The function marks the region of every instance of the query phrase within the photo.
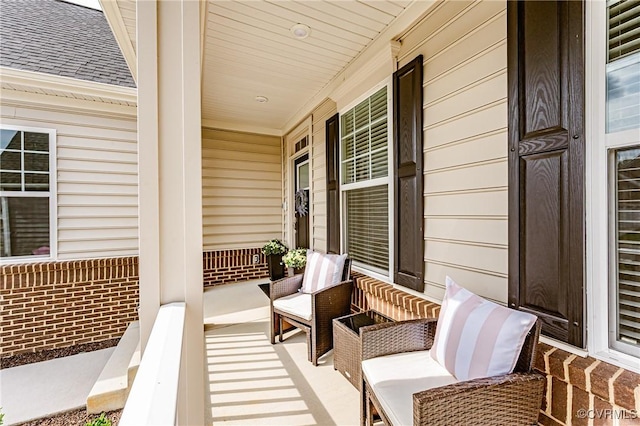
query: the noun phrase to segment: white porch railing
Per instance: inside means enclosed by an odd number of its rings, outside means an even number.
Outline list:
[[[161,306],[155,321],[119,424],[121,426],[142,426],[146,425],[171,426],[176,425],[177,402],[186,306],[182,301]]]

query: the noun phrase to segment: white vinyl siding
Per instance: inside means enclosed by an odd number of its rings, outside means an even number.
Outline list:
[[[273,238],[281,238],[282,223],[281,198],[281,158],[279,137],[209,129],[203,129],[202,140],[203,245],[205,250],[211,250],[260,247]]]
[[[403,36],[399,56],[399,66],[403,66],[421,53],[424,57],[424,133],[425,295],[439,299],[443,298],[445,275],[449,275],[484,297],[503,303],[507,301],[508,246],[507,223],[508,208],[507,141],[507,86],[506,1],[445,1],[435,5],[421,22]]]
[[[312,245],[315,251],[326,252],[326,242],[327,232],[326,225],[327,221],[326,188],[326,121],[336,113],[336,106],[333,101],[327,100],[317,107],[312,114],[312,134],[311,157],[313,185],[313,191],[311,195],[311,201],[313,204],[314,218],[313,216]]]
[[[56,130],[57,152],[57,260],[138,255],[138,194],[137,159],[137,132],[136,117],[120,114],[70,112],[60,107],[41,108],[4,105],[1,110],[2,123],[10,125],[47,128]]]

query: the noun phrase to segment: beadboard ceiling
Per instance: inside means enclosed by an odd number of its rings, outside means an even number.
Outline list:
[[[298,113],[309,100],[328,84],[415,0],[212,0],[207,3],[202,85],[203,91],[202,108],[203,120],[221,127],[283,130],[288,121]],[[117,0],[120,23],[126,30],[116,37],[132,51],[136,51],[135,30],[135,2],[131,0]],[[294,38],[289,30],[299,22],[311,28],[310,36],[302,40]],[[256,103],[255,96],[265,96],[270,100],[265,103]],[[113,29],[114,13],[104,9]]]

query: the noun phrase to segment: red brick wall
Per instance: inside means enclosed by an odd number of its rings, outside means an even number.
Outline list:
[[[440,305],[397,289],[388,284],[362,274],[356,272],[352,272],[355,284],[352,296],[352,310],[357,311],[374,310],[396,320],[402,320],[427,317],[437,317],[440,310]]]
[[[538,346],[536,369],[547,376],[547,386],[539,420],[541,425],[605,425],[614,424],[612,410],[617,410],[620,417],[619,425],[640,425],[640,375],[590,357],[584,358],[540,342]]]
[[[252,248],[250,249],[235,249],[211,251],[204,251],[203,256],[204,286],[206,287],[229,283],[251,280],[256,279],[269,278],[268,269],[266,257],[261,252],[261,248]],[[259,263],[253,264],[253,255],[259,255],[260,259]]]
[[[583,358],[554,347],[539,342],[535,368],[548,379],[538,423],[545,426],[586,425],[640,425],[640,375],[590,357]],[[373,309],[397,320],[401,320],[422,317],[436,317],[439,313],[439,305],[397,289],[390,285],[361,274],[353,273],[355,284],[352,300],[352,310],[357,311]],[[613,416],[619,416],[619,423],[614,423]],[[619,410],[615,415],[611,410]]]
[[[0,358],[31,352],[62,348],[121,337],[130,322],[137,320],[139,286],[137,257],[6,265],[0,266],[0,304],[2,312],[0,319]]]

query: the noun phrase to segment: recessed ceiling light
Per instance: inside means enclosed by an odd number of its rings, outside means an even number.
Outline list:
[[[265,96],[256,96],[255,99],[257,102],[262,103],[266,103],[270,100]]]
[[[311,29],[308,25],[298,23],[290,28],[290,31],[295,38],[299,39],[303,39],[307,38],[310,34]]]

